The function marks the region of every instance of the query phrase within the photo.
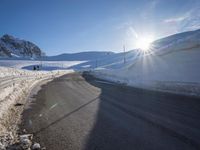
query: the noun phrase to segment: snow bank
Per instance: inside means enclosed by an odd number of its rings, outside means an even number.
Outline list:
[[[15,104],[19,102],[23,102],[23,100],[28,93],[32,87],[43,80],[50,80],[56,77],[64,75],[64,74],[72,72],[72,70],[68,70],[64,71],[63,70],[53,71],[27,71],[19,69],[16,69],[4,67],[0,67],[0,134],[2,134],[7,131],[10,126],[9,125],[9,121],[12,120],[13,116],[12,116],[15,111]]]

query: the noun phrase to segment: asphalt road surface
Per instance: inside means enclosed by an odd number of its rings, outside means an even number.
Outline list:
[[[75,73],[69,74],[54,80],[43,86],[39,92],[32,96],[30,108],[26,109],[23,114],[23,120],[21,125],[21,129],[26,129],[29,133],[33,133],[36,141],[49,150],[187,150],[200,149],[200,99],[196,98],[158,92],[148,91],[129,87],[100,80],[88,75]]]

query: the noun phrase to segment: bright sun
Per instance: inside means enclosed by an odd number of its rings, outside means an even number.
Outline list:
[[[151,43],[152,41],[153,43],[153,38],[151,37],[145,37],[143,38],[139,38],[136,43],[137,48],[139,48],[143,51],[148,51],[150,47]]]

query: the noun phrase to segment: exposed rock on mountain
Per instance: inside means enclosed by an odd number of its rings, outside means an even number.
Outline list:
[[[34,44],[31,42],[19,39],[12,36],[5,34],[7,35],[3,35],[0,39],[0,57],[20,57],[25,58],[23,57],[33,58],[37,58],[41,56],[42,54],[42,52],[39,47]]]

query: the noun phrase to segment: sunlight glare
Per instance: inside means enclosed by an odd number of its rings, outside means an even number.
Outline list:
[[[141,49],[143,51],[148,51],[151,45],[151,41],[152,43],[154,39],[151,37],[142,37],[144,38],[139,38],[136,43],[137,48]]]

